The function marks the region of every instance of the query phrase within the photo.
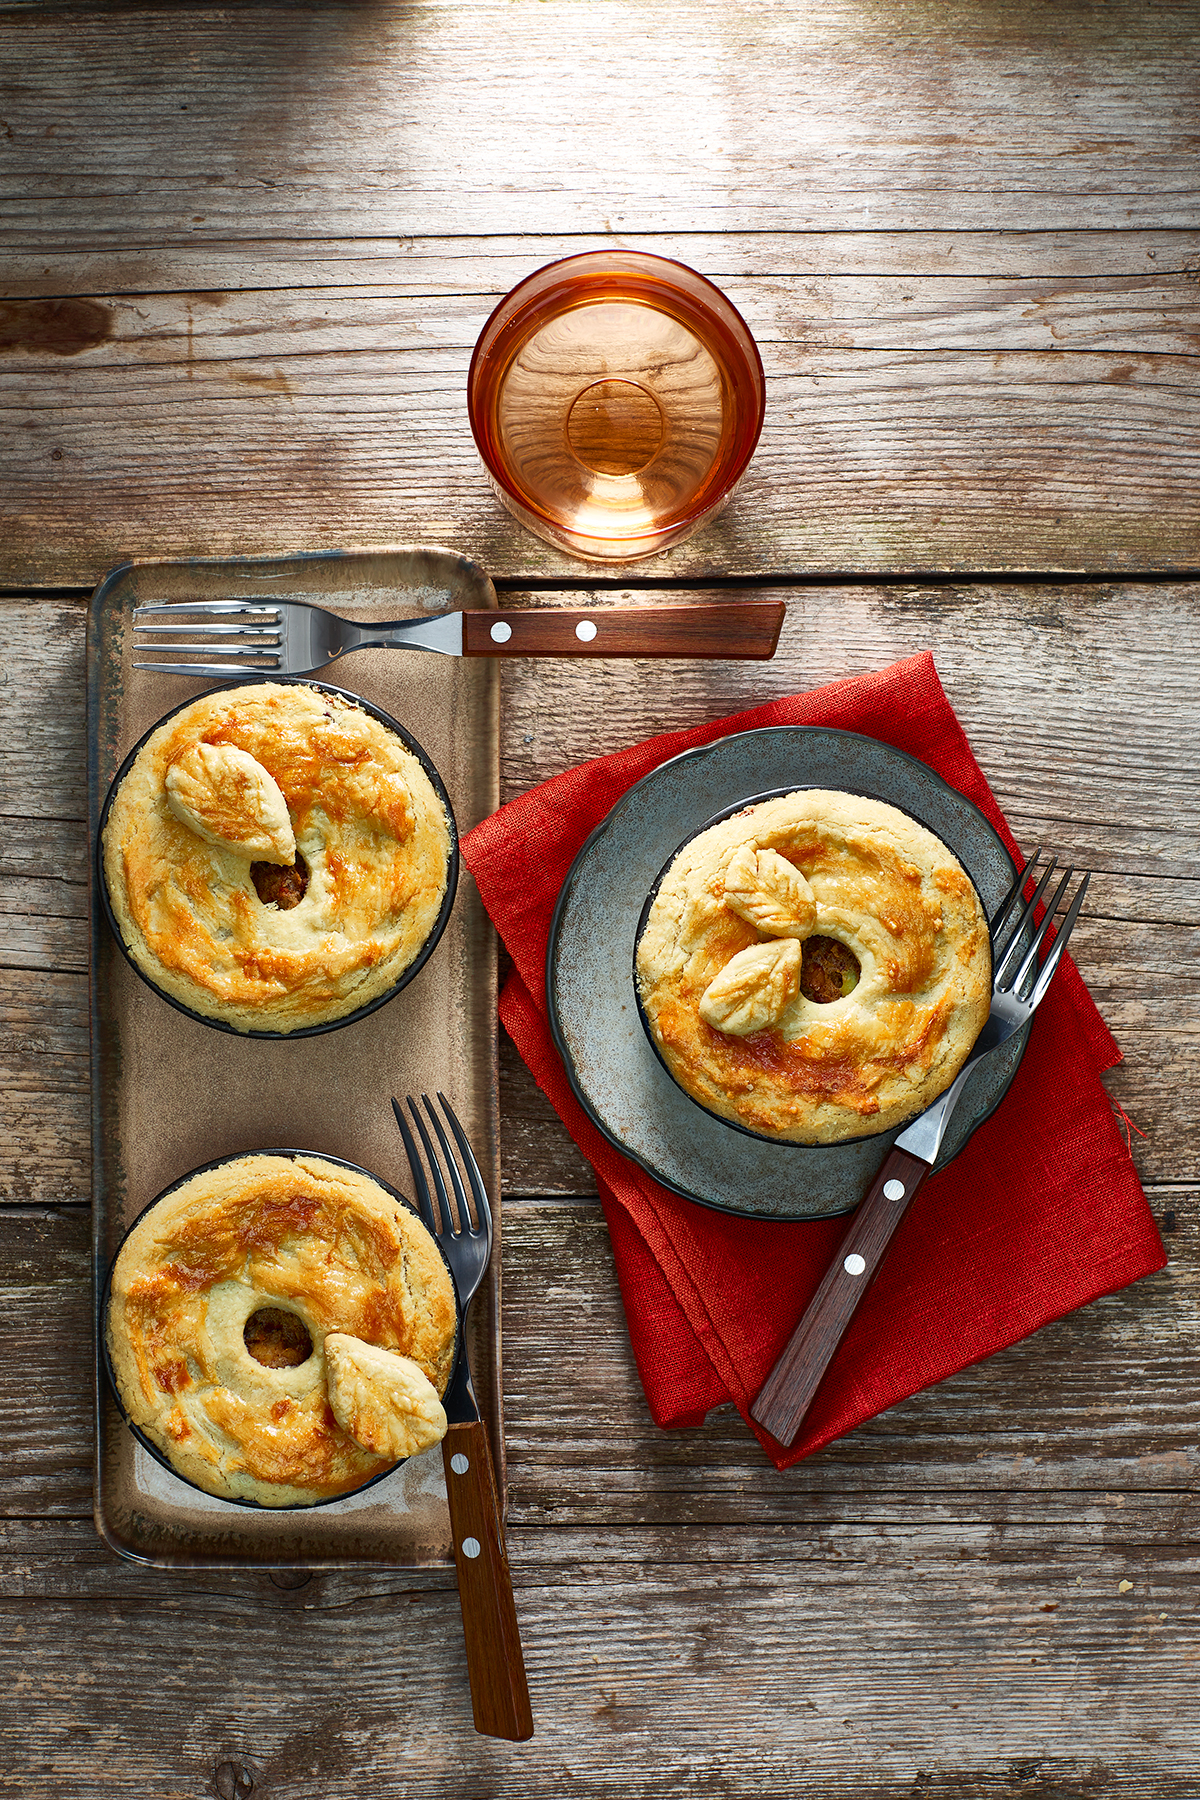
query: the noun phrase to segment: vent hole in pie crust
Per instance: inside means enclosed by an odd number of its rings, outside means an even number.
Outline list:
[[[310,876],[309,868],[303,856],[297,851],[294,866],[281,865],[263,861],[253,861],[250,866],[250,875],[258,896],[264,905],[275,905],[281,910],[290,910],[300,903],[307,889]]]
[[[296,1315],[282,1308],[262,1307],[251,1314],[244,1327],[243,1338],[247,1351],[258,1363],[271,1368],[297,1367],[308,1359],[313,1350],[312,1339],[302,1320]]]
[[[803,941],[800,992],[809,1000],[819,1004],[829,1004],[852,992],[860,977],[860,964],[852,951],[838,939],[814,934]]]

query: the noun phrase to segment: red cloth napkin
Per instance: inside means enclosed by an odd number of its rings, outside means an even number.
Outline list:
[[[748,1408],[834,1255],[847,1221],[779,1222],[741,1219],[678,1198],[612,1147],[577,1103],[551,1038],[546,1015],[545,959],[550,919],[562,883],[582,843],[629,786],[674,754],[735,732],[785,724],[833,726],[869,735],[920,758],[980,807],[1015,855],[1017,848],[938,680],[932,657],[925,653],[871,675],[844,681],[688,731],[666,734],[577,767],[535,788],[484,821],[463,840],[463,854],[515,967],[500,996],[500,1016],[520,1052],[594,1169],[611,1237],[633,1350],[653,1417],[660,1426],[698,1425],[711,1407],[732,1399],[778,1468],[786,1467],[902,1399],[1009,1345],[1068,1312],[1163,1266],[1167,1258],[1099,1074],[1121,1056],[1073,964],[1066,956],[1039,1011],[1025,1056],[1004,1103],[947,1168],[927,1182],[857,1313],[793,1446],[785,1450],[749,1419]]]

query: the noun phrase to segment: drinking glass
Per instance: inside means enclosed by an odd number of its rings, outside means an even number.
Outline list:
[[[654,554],[691,534],[728,501],[757,444],[764,414],[764,377],[757,346],[737,310],[710,281],[680,263],[641,252],[603,249],[548,264],[519,283],[491,314],[473,352],[468,381],[468,408],[472,432],[494,489],[509,511],[540,537],[575,556],[597,562],[622,562]]]

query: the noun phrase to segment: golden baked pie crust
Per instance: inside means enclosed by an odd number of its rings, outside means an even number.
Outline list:
[[[657,1048],[675,1080],[700,1105],[756,1133],[802,1143],[827,1143],[883,1131],[920,1111],[951,1083],[979,1033],[990,1006],[991,969],[988,925],[973,885],[953,854],[925,827],[883,802],[829,790],[805,790],[757,804],[707,829],[684,846],[662,879],[639,940],[636,959],[639,996]],[[825,1006],[796,993],[768,1027],[742,1035],[713,1028],[700,1015],[700,1002],[714,980],[736,955],[763,940],[753,924],[726,903],[725,871],[747,845],[774,851],[796,867],[816,896],[815,933],[838,938],[854,952],[861,969],[854,991]]]
[[[252,1154],[195,1174],[149,1209],[127,1237],[114,1264],[106,1326],[110,1362],[125,1411],[184,1478],[219,1496],[273,1506],[312,1503],[355,1489],[391,1465],[355,1443],[330,1408],[323,1345],[326,1334],[343,1333],[412,1360],[442,1396],[452,1371],[457,1315],[452,1283],[441,1255],[423,1223],[393,1196],[361,1172],[312,1156]],[[253,1359],[243,1340],[244,1321],[260,1307],[282,1307],[298,1314],[312,1341],[312,1354],[296,1367],[269,1368]]]
[[[107,893],[123,942],[136,964],[157,987],[192,1011],[240,1030],[288,1032],[330,1023],[370,1003],[392,988],[423,948],[438,919],[449,876],[451,834],[445,808],[419,759],[389,727],[353,702],[302,684],[266,683],[202,696],[164,722],[145,742],[114,795],[103,835],[102,854]],[[211,843],[177,817],[169,805],[166,778],[171,767],[195,744],[230,745],[254,758],[273,778],[286,799],[298,850],[309,868],[308,888],[298,906],[284,911],[259,899],[245,850]]]

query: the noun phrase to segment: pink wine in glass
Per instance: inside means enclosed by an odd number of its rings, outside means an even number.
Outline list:
[[[470,419],[477,446],[501,501],[534,532],[572,554],[599,561],[623,561],[652,554],[687,536],[725,504],[754,451],[764,418],[764,379],[757,348],[738,312],[711,282],[680,264],[639,252],[591,252],[547,266],[518,285],[492,314],[474,350],[467,389]]]

